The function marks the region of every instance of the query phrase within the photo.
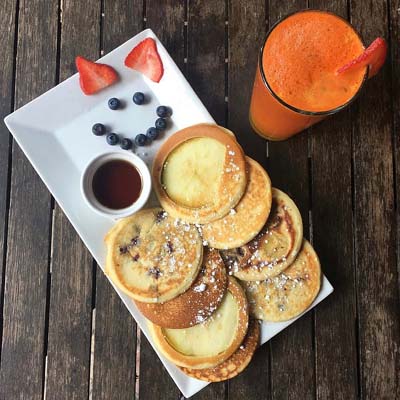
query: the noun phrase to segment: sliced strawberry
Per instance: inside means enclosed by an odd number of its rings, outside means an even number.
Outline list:
[[[75,61],[80,77],[80,85],[82,90],[86,95],[90,95],[96,93],[102,89],[109,86],[118,80],[118,75],[116,71],[110,66],[105,64],[96,63],[88,60],[83,57],[77,56]]]
[[[379,37],[373,41],[369,47],[359,56],[343,66],[337,70],[336,74],[340,74],[346,71],[355,69],[356,68],[364,67],[368,65],[369,67],[368,77],[370,78],[376,75],[385,62],[387,51],[387,44],[384,38]]]
[[[146,76],[153,81],[158,83],[161,79],[164,71],[162,62],[160,57],[157,51],[157,48],[155,40],[151,38],[147,38],[134,47],[131,51],[127,56],[124,63],[128,67],[138,71],[142,73]]]

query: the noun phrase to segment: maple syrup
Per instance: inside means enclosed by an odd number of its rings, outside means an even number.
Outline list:
[[[127,208],[137,201],[142,191],[142,179],[138,170],[129,162],[121,160],[112,160],[103,164],[98,168],[93,177],[92,184],[93,193],[99,203],[108,208],[116,210]]]

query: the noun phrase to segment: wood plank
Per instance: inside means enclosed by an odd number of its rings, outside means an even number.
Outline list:
[[[271,395],[270,378],[270,345],[267,343],[257,349],[248,367],[239,375],[228,382],[229,400],[256,399],[270,399]]]
[[[161,5],[160,2],[156,0],[146,0],[146,27],[150,28],[154,31],[168,51],[171,56],[179,68],[184,72],[185,44],[185,26],[184,24],[186,16],[186,0],[164,0]]]
[[[259,51],[265,39],[267,28],[265,0],[256,0],[249,2],[245,2],[238,0],[229,1],[229,20],[228,29],[229,35],[228,78],[228,127],[233,130],[247,155],[264,165],[266,164],[267,150],[267,142],[253,131],[249,122],[249,108],[255,73],[257,66]]]
[[[51,285],[49,315],[47,359],[47,378],[45,388],[46,399],[53,399],[60,398],[77,399],[85,398],[89,390],[90,349],[91,337],[92,297],[92,274],[93,267],[92,258],[72,226],[57,204],[54,211],[51,270]],[[62,17],[60,51],[60,77],[61,81],[76,72],[74,60],[77,54],[81,54],[92,59],[97,59],[100,37],[99,27],[100,13],[100,3],[96,0],[90,0],[83,4],[77,0],[63,0],[62,5]]]
[[[49,260],[50,222],[51,209],[49,193],[17,145],[14,144],[12,154],[13,159],[12,168],[9,222],[7,244],[7,264],[5,278],[5,290],[3,314],[4,319],[0,379],[0,398],[9,399],[23,398],[30,399],[42,399],[42,389],[44,377],[44,353],[47,285]],[[16,73],[16,87],[15,106],[19,107],[54,85],[56,76],[57,6],[55,2],[32,1],[20,0]]]
[[[15,62],[14,46],[15,44],[16,5],[16,0],[6,0],[0,10],[0,46],[3,50],[0,55],[0,65],[2,65],[0,72],[0,119],[2,119],[13,110],[13,97],[14,93],[13,76],[13,70]],[[0,310],[2,310],[3,300],[3,288],[5,265],[6,241],[6,236],[8,217],[9,174],[11,166],[9,163],[9,154],[11,150],[11,136],[6,128],[4,124],[0,124],[0,280]],[[2,335],[2,312],[0,312],[0,344]]]
[[[227,17],[227,12],[224,1],[212,0],[205,2],[197,0],[188,2],[188,58],[187,75],[190,83],[217,123],[221,125],[226,125],[226,118],[227,104],[225,100],[226,92],[226,70],[225,59],[228,55],[226,46],[227,40],[225,21]],[[227,383],[222,382],[209,385],[192,398],[196,400],[205,399],[224,399],[227,392]]]
[[[383,70],[367,84],[355,108],[353,131],[353,141],[355,185],[355,238],[356,272],[358,303],[358,321],[360,348],[360,365],[361,397],[371,399],[400,398],[399,372],[400,368],[400,327],[399,298],[396,262],[394,184],[392,150],[392,139],[393,117],[390,112],[391,108],[391,78],[390,61]],[[351,20],[355,28],[359,30],[366,43],[370,43],[376,36],[389,37],[387,2],[365,2],[358,0],[351,0]]]
[[[398,113],[393,110],[400,110],[400,66],[398,62],[400,58],[400,50],[397,45],[400,39],[400,27],[399,20],[400,16],[399,12],[400,8],[400,4],[399,0],[389,2],[390,28],[390,44],[392,75],[391,85],[392,89],[391,95],[392,97],[393,130],[393,143],[395,174],[394,178],[395,192],[395,205],[396,209],[397,235],[396,245],[397,251],[398,290],[400,294],[400,211],[399,207],[400,191],[400,164],[399,166],[400,161],[399,157],[400,153],[400,117]],[[400,309],[400,297],[398,307]]]
[[[318,252],[323,270],[336,290],[333,295],[316,308],[315,315],[316,371],[316,396],[320,399],[334,398],[339,399],[357,399],[357,335],[355,326],[356,314],[355,280],[353,246],[352,203],[352,155],[351,148],[352,120],[352,106],[310,129],[312,166],[312,193],[313,243]],[[347,1],[328,1],[312,0],[309,7],[332,11],[347,18]],[[333,172],[341,170],[340,174]]]
[[[193,88],[217,123],[222,125],[226,124],[225,81],[225,21],[226,13],[224,1],[212,0],[205,2],[197,0],[195,1],[189,1],[188,8],[188,78]]]
[[[250,125],[248,117],[250,99],[258,57],[259,50],[265,38],[267,26],[266,19],[265,0],[260,0],[244,3],[239,0],[229,2],[229,23],[228,27],[229,37],[229,58],[228,69],[229,73],[228,86],[228,127],[235,132],[239,141],[248,155],[264,165],[266,164],[266,141],[254,133]],[[258,349],[249,366],[237,377],[229,381],[229,400],[254,399],[267,398],[270,392],[269,377],[270,370],[269,365],[269,346],[267,344]]]
[[[92,399],[113,399],[118,392],[118,400],[135,399],[136,323],[115,291],[101,269],[97,267],[96,275],[95,324],[93,367],[93,376]],[[106,54],[139,32],[143,26],[143,0],[105,0],[102,21],[102,33],[103,49]]]
[[[144,335],[141,333],[140,342],[140,365],[139,388],[139,399],[149,399],[176,400],[179,396],[179,391],[150,344]]]
[[[314,397],[314,359],[312,327],[313,323],[313,312],[309,312],[281,333],[275,338],[271,340],[271,390],[272,398],[285,398],[289,399],[310,398]],[[308,156],[308,132],[303,132],[286,141],[269,143],[269,171],[273,185],[281,189],[290,195],[298,206],[303,218],[304,232],[305,236],[309,238],[309,209],[310,205],[309,192]],[[269,8],[269,20],[270,26],[282,17],[290,13],[307,7],[307,0],[293,1],[286,2],[276,1],[270,1]]]
[[[45,388],[46,399],[56,399],[60,398],[77,399],[86,398],[89,388],[90,347],[91,330],[92,258],[88,252],[67,219],[58,206],[54,212],[53,239],[53,247],[49,319],[47,358],[47,376]]]
[[[135,371],[136,349],[136,324],[134,320],[102,271],[98,266],[96,276],[96,293],[95,324],[93,370],[92,399],[102,399],[107,400],[118,394],[118,399],[122,400],[135,398]]]
[[[162,42],[180,69],[184,72],[185,42],[184,32],[185,10],[185,1],[170,0],[161,2],[154,0],[146,0],[146,26],[152,29]],[[146,338],[141,334],[140,357],[140,365],[139,394],[140,398],[149,399],[178,399],[179,391]]]

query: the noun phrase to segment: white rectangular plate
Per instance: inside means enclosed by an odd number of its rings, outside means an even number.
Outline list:
[[[63,210],[101,268],[105,267],[105,249],[103,238],[115,221],[97,214],[87,206],[80,192],[80,178],[85,165],[97,155],[111,151],[123,151],[107,145],[104,137],[96,137],[91,132],[92,125],[97,122],[103,122],[115,132],[133,139],[137,133],[143,133],[154,124],[156,107],[161,104],[170,106],[173,110],[172,123],[164,135],[150,146],[134,150],[150,166],[155,153],[165,138],[182,128],[201,122],[214,122],[210,115],[154,33],[148,28],[99,60],[114,67],[120,75],[121,81],[93,96],[86,96],[80,91],[78,74],[73,76],[8,116],[5,120],[7,126],[22,149],[52,194]],[[141,74],[124,66],[124,59],[131,49],[146,37],[155,38],[164,67],[164,75],[159,84],[152,82]],[[208,383],[188,377],[166,359],[155,349],[144,318],[130,299],[114,287],[130,312],[150,342],[178,387],[186,397],[190,397],[208,384]],[[261,343],[264,343],[292,323],[296,319],[282,323],[262,323]],[[312,307],[316,305],[331,293],[333,288],[324,276],[321,290]],[[132,94],[137,91],[143,92],[151,99],[149,104],[137,106],[132,102]],[[106,106],[109,97],[117,97],[125,102],[124,110],[112,111]],[[157,204],[154,196],[149,200],[149,204]]]

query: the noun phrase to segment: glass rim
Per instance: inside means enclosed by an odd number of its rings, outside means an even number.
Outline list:
[[[305,9],[293,12],[283,17],[273,24],[267,34],[263,44],[260,49],[258,63],[260,72],[264,85],[275,99],[285,107],[297,113],[312,116],[324,116],[334,114],[343,109],[353,102],[358,96],[368,78],[369,67],[367,65],[362,82],[354,95],[346,102],[332,109],[321,111],[309,111],[298,108],[286,102],[274,92],[267,80],[262,63],[264,50],[264,49],[268,39],[271,34],[276,27],[285,20],[296,14],[306,12],[318,12],[332,15],[344,21],[356,34],[360,40],[365,49],[365,46],[360,34],[352,25],[351,23],[344,18],[332,12],[328,11],[313,9]]]

